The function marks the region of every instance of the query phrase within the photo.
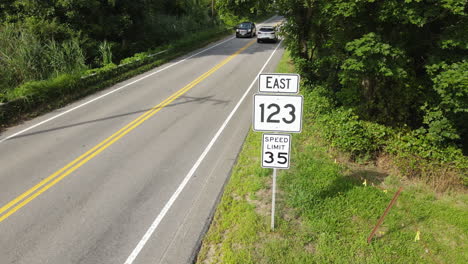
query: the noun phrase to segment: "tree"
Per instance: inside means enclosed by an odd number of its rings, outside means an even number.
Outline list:
[[[306,81],[312,84],[324,84],[334,95],[339,104],[354,109],[362,118],[393,126],[400,126],[406,124],[414,128],[430,125],[428,120],[440,120],[445,117],[447,126],[454,127],[457,135],[467,135],[466,122],[466,113],[457,106],[447,102],[460,102],[466,99],[467,83],[463,81],[466,74],[463,69],[468,56],[468,33],[467,0],[387,0],[383,1],[369,0],[277,0],[277,6],[287,20],[283,33],[286,37],[286,44]],[[427,118],[437,109],[441,109],[441,118]],[[446,136],[446,140],[456,140],[454,136]]]

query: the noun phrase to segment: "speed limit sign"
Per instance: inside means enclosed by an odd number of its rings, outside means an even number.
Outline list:
[[[254,97],[254,105],[253,128],[256,131],[266,131],[291,132],[300,133],[302,128],[302,115],[303,97],[294,95],[268,95],[256,94]]]
[[[263,134],[262,149],[262,168],[270,168],[287,169],[289,168],[291,137],[289,134]]]

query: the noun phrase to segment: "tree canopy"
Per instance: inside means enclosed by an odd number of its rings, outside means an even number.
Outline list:
[[[402,126],[407,125],[427,134],[438,144],[458,143],[467,147],[468,93],[468,21],[467,0],[277,0],[277,8],[287,19],[283,32],[287,46],[291,51],[302,75],[313,87],[318,85],[326,87],[337,104],[354,110],[361,118],[392,126]]]
[[[131,1],[121,0],[2,0],[0,4],[0,95],[9,87],[14,87],[25,81],[43,79],[64,71],[81,70],[84,64],[94,67],[101,66],[106,63],[115,62],[139,52],[165,44],[199,30],[205,30],[216,24],[217,20],[211,17],[211,0],[135,0]],[[108,60],[104,60],[102,53],[104,49],[113,56],[105,56]]]

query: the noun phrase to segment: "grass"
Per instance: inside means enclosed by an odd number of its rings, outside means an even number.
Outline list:
[[[62,42],[58,42],[53,39],[47,40],[41,40],[41,38],[33,33],[25,29],[21,29],[13,25],[8,24],[4,25],[0,25],[0,101],[4,100],[1,95],[28,81],[49,79],[65,73],[74,73],[86,70],[85,57],[80,46],[79,40],[75,38]]]
[[[275,231],[270,231],[271,190],[270,192],[272,170],[260,168],[261,133],[250,132],[246,140],[209,230],[204,239],[196,263],[468,263],[468,249],[467,244],[468,224],[467,195],[459,192],[441,194],[419,182],[402,180],[389,172],[367,165],[341,162],[340,154],[332,151],[319,135],[320,128],[313,125],[313,119],[304,120],[302,133],[293,135],[292,144],[291,169],[280,171],[278,179],[276,226]],[[365,240],[397,190],[401,185],[405,188],[370,244]],[[286,52],[278,67],[276,72],[294,72]],[[304,116],[308,116],[307,100],[306,96]],[[419,230],[419,240],[414,240]]]

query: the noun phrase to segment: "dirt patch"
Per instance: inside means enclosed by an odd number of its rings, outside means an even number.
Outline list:
[[[242,197],[233,192],[232,194],[232,198],[237,201],[241,201],[242,199]]]
[[[354,178],[356,180],[370,186],[378,186],[384,182],[385,178],[389,176],[388,172],[380,169],[370,164],[362,165],[360,164],[346,163],[346,168],[344,172],[345,176]]]
[[[289,222],[293,221],[297,219],[292,211],[293,210],[291,210],[287,208],[283,208],[283,216],[284,220],[285,220]]]
[[[352,222],[357,223],[361,222],[362,220],[359,216],[353,215],[352,218]]]
[[[305,251],[311,254],[314,254],[316,252],[316,248],[314,244],[313,243],[309,243],[304,246]]]
[[[264,188],[266,189],[261,189],[255,193],[255,197],[258,199],[251,199],[249,195],[246,196],[245,199],[248,203],[254,205],[255,207],[255,212],[260,215],[262,216],[266,216],[270,215],[271,205],[271,197],[272,193],[270,188]]]
[[[377,157],[375,163],[376,167],[380,169],[381,170],[389,172],[391,174],[395,174],[397,173],[397,169],[396,171],[395,166],[390,156],[388,155],[379,155],[381,156]]]
[[[385,179],[390,175],[398,175],[393,164],[391,159],[388,155],[384,155],[380,156],[374,161],[367,162],[363,163],[358,163],[351,160],[349,155],[340,152],[332,149],[329,152],[334,162],[340,164],[344,166],[343,175],[352,178],[361,183],[370,186],[374,186],[378,188],[386,188],[382,185]]]
[[[218,246],[214,244],[210,244],[208,251],[205,258],[202,263],[205,264],[212,264],[216,263],[216,250]]]
[[[385,226],[380,226],[376,232],[374,236],[374,240],[376,238],[380,238],[384,236],[386,236],[384,235],[388,232],[388,228]]]

